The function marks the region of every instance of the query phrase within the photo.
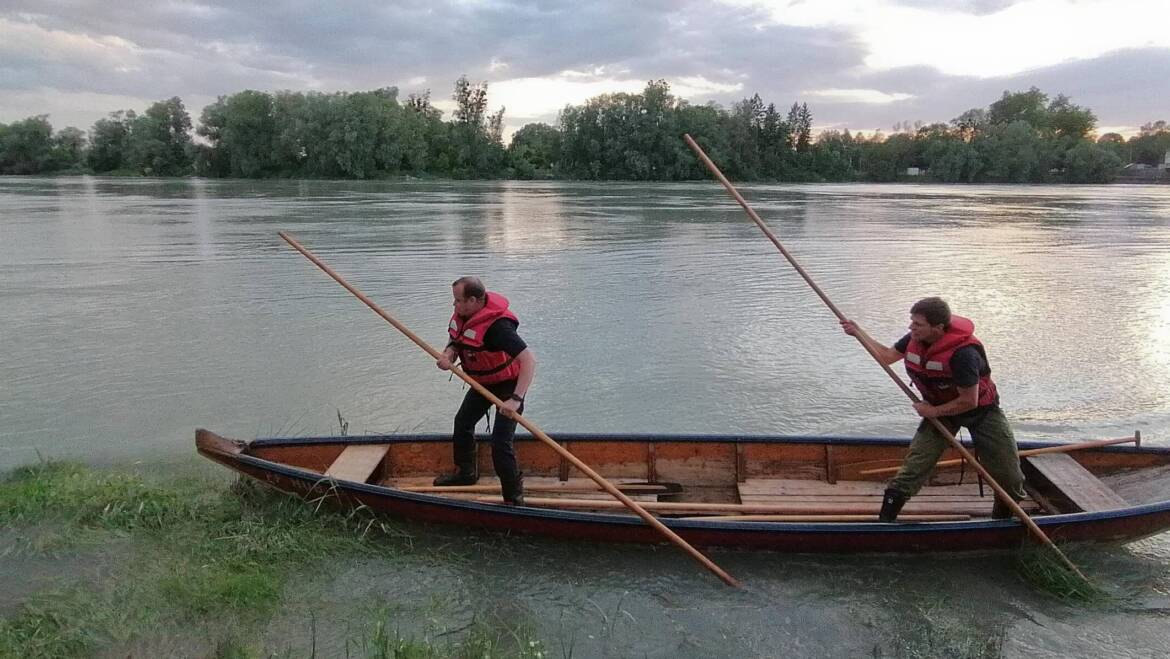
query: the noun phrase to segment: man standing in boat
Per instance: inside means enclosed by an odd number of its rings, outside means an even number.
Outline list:
[[[522,475],[517,464],[513,443],[517,423],[512,413],[523,413],[525,397],[535,375],[536,357],[517,333],[518,318],[509,308],[509,301],[499,293],[487,291],[479,278],[465,275],[452,284],[454,312],[449,323],[449,342],[437,362],[438,369],[449,370],[457,357],[463,370],[504,403],[497,411],[491,437],[493,466],[501,484],[503,500],[514,505],[524,505]],[[474,436],[475,425],[490,411],[491,403],[474,389],[469,388],[455,417],[453,435],[455,473],[438,476],[434,481],[435,486],[471,485],[478,481],[477,453]]]
[[[964,426],[969,429],[981,463],[1001,487],[1017,501],[1025,496],[1016,442],[1011,428],[999,405],[999,398],[983,344],[973,335],[974,323],[968,319],[952,314],[948,304],[939,297],[927,297],[911,306],[909,332],[891,347],[877,343],[850,320],[840,321],[845,333],[860,338],[871,347],[879,361],[888,365],[904,359],[907,373],[924,400],[913,405],[922,418],[901,467],[885,491],[879,521],[893,522],[907,500],[918,492],[950,443],[928,419],[935,418],[953,432]],[[1011,510],[997,498],[992,511],[993,518],[1011,517]]]

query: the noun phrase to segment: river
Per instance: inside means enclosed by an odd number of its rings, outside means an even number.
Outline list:
[[[904,436],[916,423],[907,401],[738,207],[713,183],[430,182],[241,181],[0,177],[0,338],[5,346],[0,389],[0,470],[49,457],[99,464],[191,462],[193,429],[202,426],[233,437],[336,434],[343,420],[350,434],[447,430],[464,388],[438,371],[429,357],[279,240],[285,229],[398,319],[438,346],[444,344],[452,279],[474,273],[510,299],[540,366],[527,404],[529,417],[548,432],[657,432]],[[961,186],[834,184],[742,186],[744,194],[834,303],[874,336],[891,344],[906,331],[908,307],[921,296],[941,295],[977,325],[1018,438],[1085,440],[1141,433],[1145,443],[1170,444],[1170,186]],[[1054,603],[1022,586],[999,557],[810,558],[727,553],[719,560],[753,588],[732,595],[668,549],[578,548],[537,541],[495,542],[502,558],[483,565],[437,568],[431,579],[451,580],[460,613],[498,605],[500,597],[532,616],[541,631],[574,630],[579,656],[864,655],[898,653],[887,632],[930,617],[985,630],[1003,656],[1067,655],[1146,656],[1170,640],[1163,628],[1170,536],[1088,559],[1113,582],[1144,579],[1130,609],[1094,613]],[[374,590],[404,585],[369,565],[354,565],[340,577]],[[590,637],[592,623],[610,632]]]

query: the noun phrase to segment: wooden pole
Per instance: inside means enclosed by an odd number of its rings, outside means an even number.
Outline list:
[[[1137,437],[1132,437],[1090,441],[1037,449],[1032,449],[1018,452],[1018,457],[1024,457],[1053,453],[1063,453],[1086,449],[1133,442],[1137,441]],[[862,475],[871,475],[897,472],[901,468],[898,466],[860,470],[857,474]],[[937,468],[956,466],[965,463],[964,458],[940,461],[934,466]]]
[[[686,133],[684,140],[704,164],[745,211],[749,217],[778,249],[816,294],[841,322],[847,319],[790,253],[694,140]],[[968,460],[991,487],[999,498],[1025,525],[1037,539],[1053,550],[1072,571],[1087,581],[1086,577],[1052,542],[1019,505],[991,476],[986,470],[945,426],[936,418],[928,419],[951,443],[964,459]],[[921,402],[918,397],[887,364],[883,363],[871,345],[859,335],[854,337],[887,374],[914,403]]]
[[[512,417],[532,434],[547,445],[617,499],[670,541],[679,547],[730,586],[740,587],[740,583],[658,520],[587,465],[557,443],[533,423],[518,413],[512,413]],[[347,290],[425,351],[436,360],[443,355],[385,311],[364,294],[354,287],[283,230],[279,236]],[[455,365],[449,369],[499,409],[504,404],[501,400]]]

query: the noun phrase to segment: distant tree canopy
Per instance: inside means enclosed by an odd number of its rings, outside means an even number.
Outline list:
[[[365,178],[401,174],[437,174],[461,177],[496,177],[504,170],[505,152],[501,139],[503,110],[487,116],[487,84],[471,85],[464,76],[455,83],[456,122],[442,122],[441,113],[430,104],[429,92],[400,104],[396,87],[356,93],[281,92],[273,94],[249,90],[221,98],[204,109],[198,134],[207,140],[196,163],[198,172],[209,176],[256,177],[280,176],[335,178]]]
[[[141,114],[122,109],[95,123],[87,135],[73,127],[55,133],[44,114],[0,127],[0,174],[88,172],[163,176],[363,178],[408,175],[466,178],[549,178],[663,181],[705,179],[708,175],[680,139],[689,132],[728,175],[737,180],[788,181],[904,181],[915,168],[923,179],[944,182],[1106,182],[1118,175],[1124,162],[1159,165],[1170,150],[1170,128],[1165,121],[1150,122],[1128,140],[1113,132],[1095,138],[1096,116],[1062,94],[1052,98],[1037,88],[1007,93],[986,108],[972,108],[946,123],[896,122],[891,134],[826,130],[814,136],[812,114],[806,103],[792,103],[786,112],[755,94],[725,108],[713,103],[696,106],[673,96],[666,80],[651,80],[640,94],[605,94],[561,110],[557,125],[529,124],[516,131],[508,147],[503,142],[504,107],[490,113],[487,83],[473,83],[464,76],[454,83],[451,121],[432,105],[429,90],[400,101],[395,87],[363,92],[267,92],[247,90],[223,97],[203,109],[193,140],[191,119],[178,97],[153,104]]]

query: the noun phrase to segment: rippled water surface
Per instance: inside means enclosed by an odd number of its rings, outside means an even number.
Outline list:
[[[905,435],[915,423],[907,402],[770,244],[715,184],[451,182],[239,182],[234,181],[0,178],[0,328],[4,354],[0,386],[0,469],[52,456],[104,463],[171,460],[190,455],[195,426],[238,437],[336,433],[340,413],[352,432],[447,431],[462,392],[426,355],[279,240],[275,232],[286,229],[392,314],[435,345],[444,343],[452,279],[470,272],[510,297],[540,363],[528,415],[548,432],[680,432]],[[1170,444],[1170,186],[744,186],[744,194],[837,306],[887,343],[902,335],[912,301],[935,293],[975,320],[1019,437],[1081,440],[1143,432],[1146,442]],[[1165,538],[1092,559],[1111,585],[1142,581],[1132,607],[1096,613],[1055,606],[1021,585],[1001,558],[885,558],[820,559],[729,553],[720,560],[753,588],[733,595],[667,549],[591,548],[585,552],[561,543],[491,541],[497,555],[461,565],[418,568],[427,579],[448,583],[456,615],[503,607],[508,616],[530,617],[541,631],[574,635],[578,655],[710,656],[711,651],[764,656],[898,654],[899,640],[926,626],[974,630],[1004,655],[1143,655],[1164,645]],[[356,564],[323,588],[377,597],[415,580]]]

